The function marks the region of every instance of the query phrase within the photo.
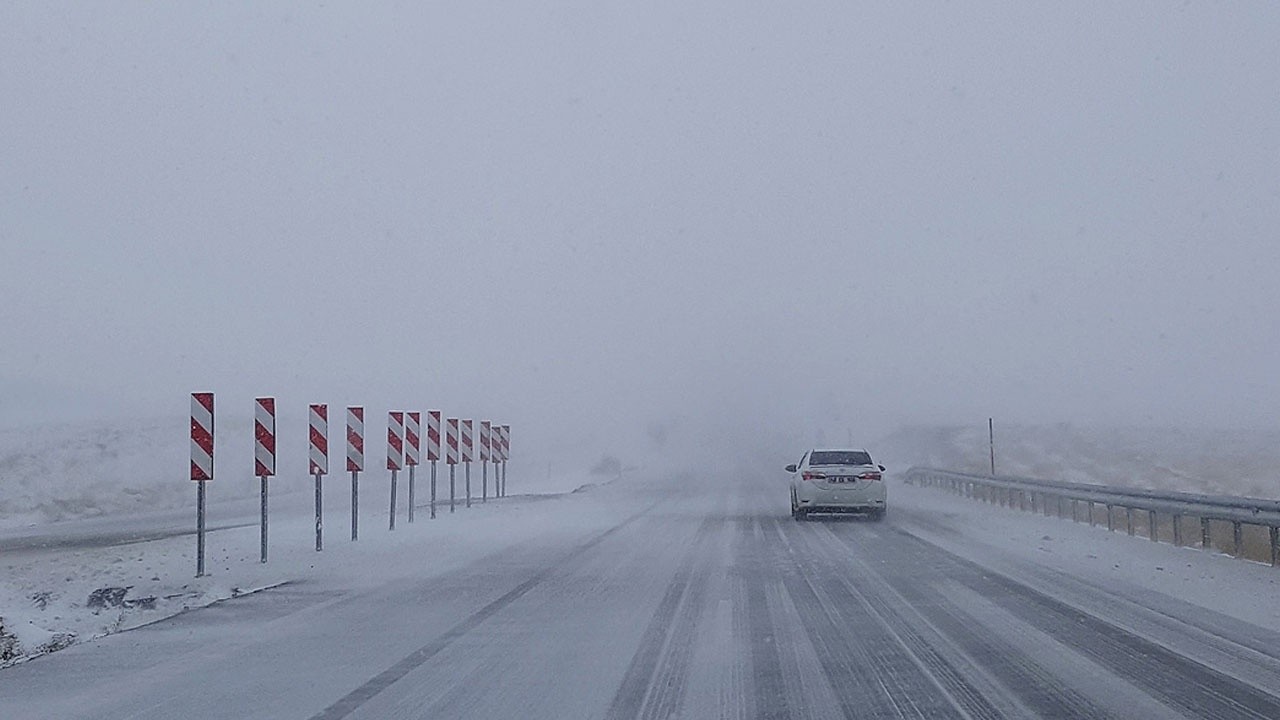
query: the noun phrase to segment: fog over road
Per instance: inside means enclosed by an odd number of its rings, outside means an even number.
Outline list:
[[[785,482],[764,471],[645,481],[637,477],[594,489],[585,507],[572,495],[538,505],[536,512],[564,512],[564,532],[539,535],[446,573],[349,588],[303,581],[192,612],[0,671],[4,718],[718,718],[1276,718],[1280,711],[1280,636],[1163,595],[1142,596],[1027,562],[1013,572],[980,566],[912,530],[925,524],[944,532],[948,522],[936,510],[893,502],[887,521],[794,522],[786,514]]]

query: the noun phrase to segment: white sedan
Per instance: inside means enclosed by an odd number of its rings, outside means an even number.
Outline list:
[[[802,521],[812,513],[865,513],[875,520],[881,520],[885,516],[887,495],[883,479],[884,466],[874,464],[869,453],[864,450],[846,449],[815,449],[805,453],[798,464],[786,466],[786,470],[792,474],[790,485],[792,517]]]

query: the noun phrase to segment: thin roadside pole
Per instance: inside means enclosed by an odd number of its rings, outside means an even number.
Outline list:
[[[205,536],[206,514],[206,504],[205,481],[197,481],[197,570],[196,577],[203,577],[205,573]]]
[[[268,558],[268,501],[267,476],[260,476],[260,510],[261,514],[260,521],[260,563],[266,563]]]
[[[319,472],[314,475],[315,483],[315,548],[317,552],[322,551],[323,547],[322,497],[322,476]]]
[[[436,506],[437,466],[437,461],[433,460],[431,461],[430,484],[430,519],[436,519]]]
[[[359,495],[358,488],[358,479],[359,471],[351,471],[351,540],[355,542],[358,538]]]
[[[989,418],[989,439],[990,461],[990,473],[992,477],[996,476],[994,453],[994,441],[993,418]]]

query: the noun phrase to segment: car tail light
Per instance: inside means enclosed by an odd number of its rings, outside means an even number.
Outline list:
[[[802,479],[807,481],[816,480],[822,480],[826,478],[825,473],[808,471],[802,472]]]
[[[857,477],[860,479],[865,480],[869,480],[878,481],[882,480],[882,476],[880,472],[873,471],[869,471],[862,474]]]

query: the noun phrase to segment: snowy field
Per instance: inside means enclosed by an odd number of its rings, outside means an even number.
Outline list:
[[[1201,429],[1140,427],[1094,428],[1065,424],[1002,427],[997,424],[995,431],[996,466],[999,474],[1098,484],[1265,498],[1280,498],[1280,431],[1237,429]],[[989,471],[988,427],[923,426],[903,428],[879,442],[880,456],[900,469],[916,465],[984,474]]]

